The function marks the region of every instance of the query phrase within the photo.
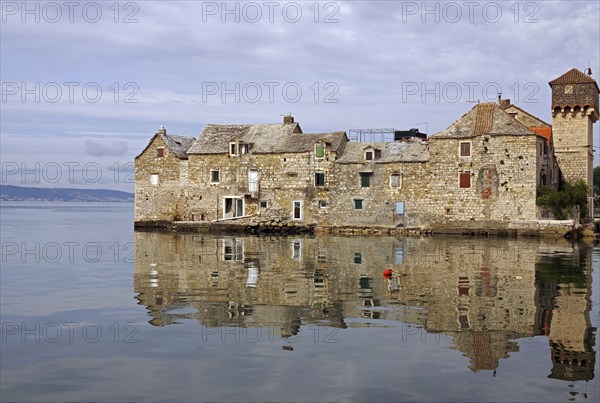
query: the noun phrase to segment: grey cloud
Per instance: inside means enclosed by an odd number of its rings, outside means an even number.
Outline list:
[[[86,154],[98,157],[113,156],[111,157],[122,156],[128,153],[127,141],[105,141],[101,140],[87,139],[84,144]]]

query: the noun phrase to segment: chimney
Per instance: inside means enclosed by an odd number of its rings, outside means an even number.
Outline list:
[[[500,99],[499,102],[499,106],[503,109],[505,109],[509,107],[511,103],[510,99]]]
[[[294,117],[290,115],[286,115],[285,117],[284,115],[283,122],[285,124],[293,124],[294,122]]]
[[[166,136],[167,134],[165,127],[162,124],[158,132],[156,133],[159,134]]]

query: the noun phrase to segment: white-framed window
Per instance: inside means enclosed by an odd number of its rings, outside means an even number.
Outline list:
[[[213,183],[219,183],[220,181],[220,171],[218,170],[211,170],[210,175],[210,182]]]
[[[460,142],[459,145],[459,156],[462,157],[470,157],[471,155],[471,143],[470,141],[468,142]]]
[[[394,173],[390,174],[390,187],[394,188],[398,188],[401,187],[401,175],[398,173]]]
[[[159,174],[151,174],[150,179],[150,181],[151,185],[156,186],[160,185],[159,184]]]
[[[319,208],[323,209],[328,207],[328,204],[326,200],[319,200],[318,203]]]
[[[240,217],[244,216],[245,206],[243,197],[229,196],[225,196],[223,199],[223,204],[222,211],[223,211],[222,218],[233,218]]]
[[[302,255],[302,253],[303,245],[301,240],[293,240],[291,244],[292,254],[292,259],[297,261],[301,259]]]
[[[244,244],[242,239],[223,239],[222,252],[223,261],[244,261]]]
[[[230,142],[229,148],[229,152],[230,156],[237,156],[245,154],[248,154],[250,149],[250,144],[246,143],[234,142]]]
[[[293,220],[297,220],[299,221],[303,219],[303,201],[293,201],[292,204],[292,216]]]
[[[264,200],[261,200],[259,203],[259,208],[268,208],[268,201]]]
[[[364,154],[364,158],[366,161],[370,161],[374,160],[374,151],[372,150],[366,150]]]
[[[364,199],[360,198],[354,198],[352,199],[353,207],[356,210],[364,210]]]

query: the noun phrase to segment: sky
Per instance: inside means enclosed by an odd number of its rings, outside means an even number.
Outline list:
[[[168,133],[197,137],[206,124],[279,123],[290,113],[306,133],[356,129],[393,128],[403,130],[415,127],[431,135],[444,129],[479,102],[496,102],[498,94],[551,124],[551,94],[548,82],[573,68],[592,69],[594,79],[600,78],[600,2],[596,0],[502,1],[140,1],[1,1],[0,76],[2,91],[0,125],[1,184],[49,187],[79,187],[133,190],[133,162],[162,124]],[[600,122],[595,127],[595,165],[600,165]]]

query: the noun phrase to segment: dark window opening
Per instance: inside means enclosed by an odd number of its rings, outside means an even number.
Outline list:
[[[220,180],[220,172],[217,170],[212,170],[211,173],[211,182],[214,183],[218,183]]]
[[[360,173],[361,187],[365,188],[371,186],[371,181],[372,173]]]
[[[362,210],[363,208],[363,199],[353,199],[354,209],[358,210]]]
[[[324,186],[325,184],[325,173],[323,172],[316,172],[315,175],[315,186]]]
[[[157,148],[157,157],[162,158],[160,157],[164,157],[164,148],[160,147],[161,148]]]

